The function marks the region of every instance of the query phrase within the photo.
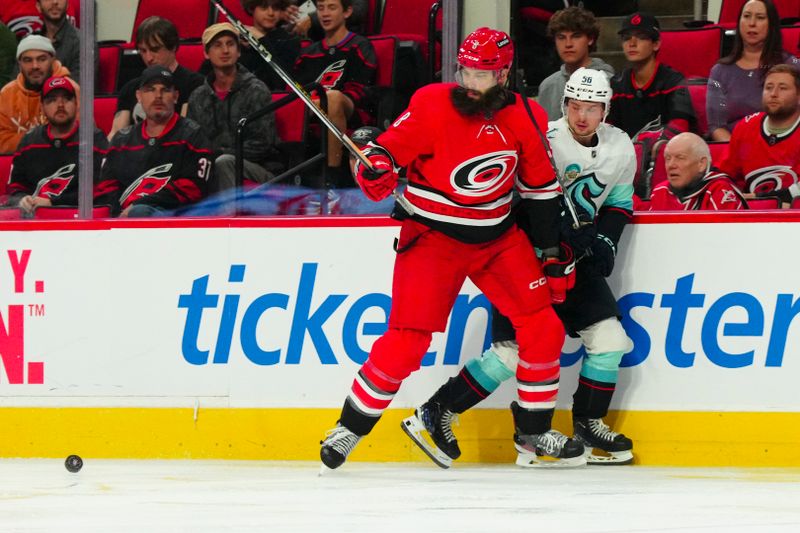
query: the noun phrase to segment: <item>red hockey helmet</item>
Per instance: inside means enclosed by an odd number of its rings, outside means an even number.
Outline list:
[[[484,70],[499,70],[509,67],[513,61],[514,53],[514,46],[509,36],[505,32],[485,27],[481,27],[469,34],[460,46],[457,58],[459,65],[468,68]]]

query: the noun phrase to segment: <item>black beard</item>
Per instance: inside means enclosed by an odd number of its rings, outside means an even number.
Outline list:
[[[796,109],[794,106],[781,107],[775,111],[771,113],[766,113],[771,120],[780,122],[789,118],[795,113]]]
[[[505,88],[498,85],[495,86],[482,93],[479,98],[472,98],[469,94],[469,90],[459,86],[454,87],[451,92],[451,100],[456,110],[462,115],[467,117],[480,115],[490,117],[496,112],[507,105],[508,99],[508,94]]]

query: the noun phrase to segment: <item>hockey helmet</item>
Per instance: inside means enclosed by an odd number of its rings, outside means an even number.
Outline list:
[[[486,27],[481,27],[469,34],[460,46],[457,57],[458,64],[463,67],[482,70],[499,70],[510,67],[514,57],[514,45],[507,33]]]
[[[566,104],[569,99],[580,101],[603,103],[604,107],[604,119],[608,114],[612,95],[612,91],[608,77],[604,72],[598,70],[581,67],[572,73],[565,86],[564,93],[562,100],[562,112],[566,117]]]

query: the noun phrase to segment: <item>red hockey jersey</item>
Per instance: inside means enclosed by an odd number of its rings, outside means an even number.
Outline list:
[[[719,166],[720,170],[729,175],[740,189],[746,192],[765,192],[787,188],[798,183],[798,175],[800,175],[800,128],[797,124],[789,131],[781,135],[768,135],[764,125],[766,114],[762,112],[747,116],[737,124],[732,135],[727,157]]]
[[[17,36],[18,40],[27,35],[40,30],[43,24],[40,14],[36,6],[36,0],[6,0],[0,3],[0,20],[14,32]],[[67,5],[67,15],[70,21],[73,25],[77,25],[75,17],[77,8],[78,0],[74,0]]]
[[[523,199],[544,200],[560,196],[561,191],[543,145],[518,95],[511,93],[513,100],[491,117],[462,115],[452,106],[450,94],[456,84],[432,84],[419,89],[414,95],[406,111],[377,139],[377,143],[388,150],[398,166],[407,167],[408,187],[403,195],[413,207],[417,218],[427,225],[465,242],[485,242],[498,237],[513,223],[510,213],[515,185]],[[539,105],[530,105],[543,132],[547,130],[547,115]]]
[[[653,190],[649,209],[653,211],[700,210],[728,210],[747,209],[747,205],[741,193],[727,175],[711,170],[696,187],[680,196],[674,192],[668,183],[662,183]]]

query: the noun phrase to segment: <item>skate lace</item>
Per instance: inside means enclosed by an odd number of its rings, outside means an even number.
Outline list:
[[[440,427],[442,431],[443,435],[448,442],[452,442],[456,440],[456,439],[452,430],[452,424],[458,424],[458,414],[448,410],[445,410],[440,421]]]
[[[563,434],[555,430],[551,430],[539,435],[535,445],[546,453],[546,454],[556,456],[562,449],[569,439]]]
[[[324,445],[332,448],[344,456],[348,456],[360,439],[360,437],[356,435],[346,428],[341,425],[326,432],[326,438],[324,442]]]
[[[589,425],[592,433],[596,436],[606,441],[613,442],[616,437],[620,435],[620,434],[611,430],[609,426],[604,423],[602,419],[589,419]]]

